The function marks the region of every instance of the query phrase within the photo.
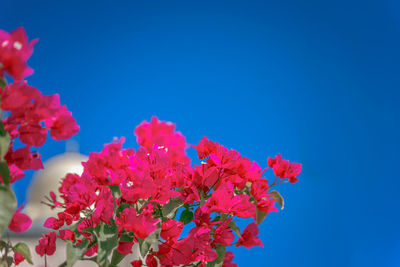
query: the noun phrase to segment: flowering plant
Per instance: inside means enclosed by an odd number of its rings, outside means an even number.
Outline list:
[[[40,154],[32,148],[42,146],[46,140],[48,132],[53,139],[58,140],[68,139],[77,133],[80,129],[75,120],[65,106],[60,106],[59,95],[42,95],[39,90],[29,85],[23,79],[34,72],[26,63],[33,51],[33,46],[38,40],[29,41],[23,28],[18,28],[10,33],[0,30],[0,87],[1,111],[6,111],[1,115],[0,128],[0,238],[7,227],[17,233],[26,231],[32,225],[32,220],[25,214],[20,212],[22,205],[17,210],[17,201],[14,193],[10,185],[25,176],[24,171],[31,169],[36,170],[43,168]],[[0,239],[0,249],[3,253],[0,259],[0,266],[9,266],[13,263],[18,264],[25,259],[31,263],[31,258],[28,246],[23,242],[13,245]],[[13,82],[8,85],[5,75],[7,73]],[[13,251],[13,257],[8,254]]]
[[[90,153],[88,161],[83,163],[84,170],[82,174],[66,174],[59,189],[60,197],[51,191],[45,203],[58,211],[57,217],[49,217],[43,225],[53,230],[42,237],[35,249],[40,256],[53,255],[56,249],[56,238],[62,239],[67,243],[66,260],[61,266],[72,266],[77,260],[88,260],[96,262],[100,266],[116,266],[126,257],[133,253],[132,246],[138,244],[140,252],[139,258],[131,260],[132,266],[238,266],[232,262],[234,255],[225,248],[232,246],[243,247],[263,246],[258,236],[258,227],[269,212],[277,211],[276,202],[283,210],[284,200],[277,190],[271,188],[285,182],[296,183],[302,165],[282,159],[280,154],[273,158],[269,158],[267,163],[275,175],[271,182],[263,176],[265,172],[257,163],[205,137],[196,145],[192,145],[202,163],[192,166],[186,151],[189,146],[181,133],[175,131],[175,125],[153,117],[150,122],[144,121],[134,131],[140,149],[123,148],[124,137],[106,144],[100,153]],[[68,138],[77,132],[78,128],[70,113],[65,108],[59,106],[58,97],[37,97],[39,92],[22,81],[4,88],[1,95],[1,108],[12,112],[4,121],[4,137],[18,138],[26,145],[16,156],[11,144],[2,162],[13,174],[8,177],[1,172],[3,183],[2,187],[7,189],[7,195],[12,193],[7,184],[18,179],[17,173],[27,168],[36,169],[42,167],[39,155],[30,153],[30,147],[43,144],[48,130],[55,140]],[[22,47],[28,46],[30,50],[18,56],[23,60],[19,72],[13,74],[16,79],[31,73],[25,62],[33,44],[28,44],[25,37]],[[25,224],[13,223],[30,219],[16,210],[17,218],[9,219],[11,228],[25,229]],[[16,250],[14,257],[15,264],[27,257],[27,253],[19,255],[22,250]],[[0,212],[12,213],[17,205],[9,206],[1,204]],[[0,61],[9,73],[14,73],[4,58],[0,49]],[[239,218],[248,219],[248,224],[242,231],[236,223]],[[15,100],[6,102],[10,94]],[[14,62],[21,62],[17,57]],[[2,41],[0,33],[0,46]]]

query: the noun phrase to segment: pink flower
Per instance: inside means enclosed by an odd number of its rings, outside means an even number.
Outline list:
[[[60,212],[57,214],[59,219],[52,217],[47,218],[43,226],[50,229],[57,230],[63,226],[65,222],[68,226],[69,225],[71,224],[73,220],[73,216],[70,214],[66,212]]]
[[[251,195],[258,201],[259,201],[264,198],[269,197],[269,195],[267,192],[269,188],[268,181],[269,180],[258,180],[254,182],[253,182],[251,186]]]
[[[87,250],[84,254],[85,255],[89,257],[93,256],[96,252],[97,254],[98,249],[98,245],[96,244],[94,245]]]
[[[59,238],[63,240],[67,240],[67,239],[71,241],[74,241],[75,237],[75,235],[72,231],[68,229],[63,229],[65,230],[60,230],[59,233]]]
[[[259,232],[257,224],[253,222],[248,225],[247,225],[238,241],[236,247],[240,246],[244,246],[249,249],[254,246],[259,246],[263,247],[262,241],[258,238],[258,232]]]
[[[174,198],[180,195],[180,193],[176,191],[168,189],[172,188],[170,180],[165,178],[163,179],[157,179],[153,182],[155,182],[156,189],[155,187],[151,197],[152,202],[155,202],[160,204],[164,204],[168,203],[171,198]]]
[[[143,121],[135,130],[135,134],[137,137],[137,143],[142,146],[148,149],[148,150],[152,150],[154,145],[161,147],[166,149],[168,153],[174,161],[180,162],[185,164],[189,164],[190,160],[187,156],[185,150],[187,146],[185,138],[180,132],[175,132],[175,125],[169,122],[161,121],[156,117],[152,117],[151,122]]]
[[[47,218],[43,226],[47,228],[54,229],[52,230],[57,230],[63,226],[64,225],[64,221],[53,217],[48,217],[50,218]]]
[[[18,28],[10,33],[0,30],[0,76],[4,76],[4,72],[8,72],[13,78],[19,81],[25,77],[32,74],[33,70],[27,66],[26,62],[32,54],[34,44],[38,41],[36,39],[28,43],[28,39],[25,32],[24,28]]]
[[[147,255],[146,260],[146,265],[149,267],[157,267],[158,265],[157,261],[153,255],[152,254],[148,254],[150,255]]]
[[[219,177],[218,173],[218,169],[214,166],[209,166],[209,164],[202,164],[200,165],[195,167],[195,170],[193,180],[194,184],[198,187],[204,187],[206,190],[217,183]]]
[[[137,202],[138,199],[145,199],[150,197],[154,192],[155,194],[156,186],[153,180],[148,172],[144,172],[140,173],[134,173],[134,177],[127,179],[125,183],[122,183],[121,188],[122,198],[128,202]]]
[[[23,170],[32,169],[34,170],[43,169],[43,165],[41,159],[40,154],[35,151],[33,152],[30,151],[30,146],[25,146],[27,147],[20,148],[14,151],[10,150],[9,151],[6,155],[6,159],[9,164],[14,163],[18,168]]]
[[[173,240],[177,240],[181,233],[184,225],[182,222],[174,220],[169,220],[164,222],[163,221],[160,235],[163,239],[167,240],[171,239]]]
[[[235,237],[232,231],[228,226],[228,225],[231,220],[231,218],[230,218],[226,220],[223,223],[217,227],[214,232],[214,245],[218,244],[224,246],[229,246],[233,241]]]
[[[82,235],[86,237],[90,237],[91,235],[91,233],[84,231],[89,228],[94,227],[92,219],[86,218],[78,224],[77,229]]]
[[[279,210],[275,207],[274,206],[275,202],[272,198],[271,200],[272,195],[268,194],[267,192],[269,188],[268,181],[269,180],[258,180],[254,182],[253,181],[251,188],[251,193],[253,197],[257,200],[257,208],[262,211],[265,212],[269,213],[270,212],[275,212]]]
[[[134,260],[136,261],[132,261],[131,264],[133,267],[141,267],[142,265],[142,261],[140,260]]]
[[[50,95],[45,95],[39,94],[35,99],[31,109],[26,115],[30,120],[39,122],[54,117],[59,111],[61,107],[60,102],[59,96],[58,94]]]
[[[193,145],[193,146],[197,151],[199,159],[203,159],[205,158],[210,154],[215,152],[219,144],[214,142],[210,140],[205,136],[204,136],[197,145]]]
[[[216,190],[212,193],[211,198],[208,199],[205,205],[212,211],[223,213],[231,213],[239,217],[244,218],[250,218],[255,216],[256,210],[256,206],[249,201],[249,195],[233,195],[233,185],[229,182],[222,185]]]
[[[191,244],[192,248],[191,262],[197,261],[208,262],[215,260],[217,257],[217,253],[210,247],[211,243],[210,228],[207,226],[201,226],[199,227],[195,227],[190,230],[188,238],[188,244]]]
[[[206,226],[210,228],[219,223],[218,221],[216,222],[211,222],[210,215],[211,215],[211,211],[204,205],[202,207],[198,206],[194,213],[194,220],[193,220],[197,226]]]
[[[43,256],[45,254],[51,256],[49,255],[53,255],[56,249],[56,242],[57,236],[55,232],[50,232],[45,235],[44,233],[43,236],[40,240],[39,238],[39,243],[35,248],[36,252],[41,256]]]
[[[34,146],[39,147],[43,145],[46,140],[47,134],[47,129],[43,127],[38,124],[27,124],[25,125],[21,125],[18,131],[20,135],[20,141],[25,144],[29,146]]]
[[[170,257],[171,257],[172,264],[170,265],[174,266],[187,265],[191,263],[192,262],[192,258],[194,247],[194,240],[192,240],[187,237],[183,239],[176,242],[172,248]]]
[[[28,104],[35,98],[41,95],[38,89],[28,85],[26,81],[22,83],[17,83],[9,84],[1,93],[1,109],[9,111],[17,111],[23,109],[25,109]]]
[[[76,206],[76,204],[79,204],[80,209],[85,209],[83,208],[89,207],[95,202],[97,195],[96,197],[95,189],[95,185],[91,184],[81,183],[83,179],[80,179],[78,183],[73,184],[69,187],[67,192],[62,195],[68,204]]]
[[[298,180],[297,176],[301,173],[302,167],[302,165],[298,163],[291,163],[290,164],[288,160],[283,160],[281,155],[279,154],[274,158],[269,157],[268,160],[268,164],[273,170],[275,175],[283,179],[288,178],[290,182],[290,183],[294,183],[298,181]]]
[[[101,222],[102,221],[108,224],[109,224],[110,218],[112,217],[114,210],[114,198],[113,198],[111,190],[107,187],[102,187],[102,188],[96,202],[95,208],[96,208],[92,218],[93,218],[93,222],[96,224]]]
[[[132,207],[131,207],[124,210],[118,217],[115,222],[119,227],[119,232],[123,229],[128,231],[132,231],[138,239],[139,238],[144,239],[157,228],[156,225],[160,220],[152,218],[152,209],[148,211],[143,211],[138,217],[136,210]]]
[[[222,267],[238,267],[238,265],[234,263],[232,263],[232,261],[234,257],[234,256],[233,252],[229,251],[226,251],[224,261]]]
[[[185,187],[181,192],[180,190],[180,198],[185,202],[183,203],[192,204],[196,201],[200,202],[201,200],[198,191],[198,189],[193,185],[189,187]]]
[[[67,110],[65,106],[62,106],[56,116],[49,119],[45,120],[45,124],[50,130],[50,136],[56,140],[65,140],[70,138],[78,132],[80,128],[79,127],[76,123],[76,120],[72,117],[72,113]]]
[[[273,205],[275,205],[275,201],[269,198],[265,199],[260,200],[257,204],[257,207],[260,211],[268,213],[272,212],[276,212],[279,210]]]
[[[12,219],[8,227],[11,231],[19,233],[24,232],[30,228],[32,224],[32,220],[25,214],[20,212],[21,208],[22,210],[22,204],[15,212],[13,215]]]
[[[134,243],[133,241],[131,242],[119,242],[119,244],[117,248],[116,249],[118,252],[124,255],[131,253],[132,253],[132,247]]]
[[[19,265],[19,263],[23,262],[25,259],[21,253],[19,252],[15,252],[14,255],[14,261],[15,265]]]

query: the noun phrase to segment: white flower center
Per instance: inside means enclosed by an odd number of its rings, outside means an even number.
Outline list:
[[[6,47],[8,45],[9,41],[8,40],[4,40],[6,41],[3,41],[1,45],[2,47]]]
[[[22,44],[20,42],[16,41],[15,43],[14,41],[14,48],[18,50],[20,50],[22,48]]]
[[[158,146],[159,151],[160,150],[165,150],[163,151],[168,152],[168,148],[167,148],[163,146]]]

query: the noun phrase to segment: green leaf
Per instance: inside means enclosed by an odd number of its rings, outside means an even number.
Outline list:
[[[4,248],[8,247],[8,245],[4,240],[0,240],[0,250],[2,250]]]
[[[111,263],[110,267],[113,265],[114,266],[118,266],[118,264],[123,260],[126,255],[120,253],[116,250],[114,250],[112,256]]]
[[[9,134],[5,129],[3,124],[0,120],[0,161],[4,161],[4,157],[8,151],[10,143],[10,136]],[[1,111],[0,114],[1,116]]]
[[[0,185],[0,237],[2,236],[5,230],[8,226],[15,211],[17,207],[17,201],[13,191],[9,187],[4,185]]]
[[[240,229],[236,224],[234,220],[231,220],[228,224],[229,227],[237,234],[239,238],[241,237],[241,233]]]
[[[120,237],[120,242],[131,242],[133,241],[133,237],[132,237],[127,234],[125,234]]]
[[[10,181],[10,172],[6,161],[1,161],[0,164],[0,174],[4,184],[9,185]]]
[[[71,267],[78,260],[82,258],[83,253],[85,253],[87,249],[89,244],[89,240],[85,238],[79,246],[75,246],[69,241],[68,240],[66,249],[67,259],[67,265],[65,266]]]
[[[221,267],[223,264],[225,258],[226,248],[227,247],[221,246],[217,248],[216,247],[216,251],[218,255],[218,256],[215,260],[211,262],[207,262],[206,267]]]
[[[0,120],[0,136],[4,136],[8,133],[5,129],[3,124]]]
[[[8,134],[8,133],[5,129],[3,124],[0,120],[0,136],[4,136]]]
[[[252,183],[250,182],[246,182],[246,188],[251,189]]]
[[[0,159],[3,160],[5,155],[6,155],[10,146],[10,142],[11,138],[9,133],[4,134],[6,135],[0,135]]]
[[[83,229],[80,231],[79,232],[76,228],[76,233],[74,234],[79,235],[80,235],[82,231],[83,232],[93,234],[96,228],[94,227],[90,227]],[[97,225],[96,227],[98,227]]]
[[[194,217],[194,215],[192,211],[188,210],[184,210],[181,214],[179,221],[183,222],[185,225],[191,222]]]
[[[281,194],[277,191],[275,190],[270,191],[272,192],[268,192],[273,195],[273,200],[274,200],[281,206],[281,210],[285,209],[284,208],[284,199]]]
[[[77,228],[80,222],[81,223],[84,219],[82,218],[80,219],[76,222],[69,226],[69,230],[70,230],[75,233],[76,236],[79,236],[80,234],[80,233],[77,229]]]
[[[161,228],[158,228],[150,234],[147,238],[143,239],[139,239],[139,245],[141,256],[144,258],[148,252],[151,246],[151,245],[156,244],[159,240],[159,235],[161,231]]]
[[[168,218],[170,219],[174,219],[179,208],[183,206],[184,204],[182,200],[178,197],[176,198],[170,199],[170,201],[162,207],[162,212],[163,216]]]
[[[207,200],[207,195],[202,189],[198,189],[199,194],[200,198],[200,207],[202,207],[205,203]]]
[[[212,221],[213,222],[220,221],[221,220],[221,216],[219,215],[215,217]]]
[[[121,191],[119,186],[117,185],[109,185],[110,190],[111,189],[113,197],[118,198],[122,197],[121,196]]]
[[[9,149],[10,141],[10,136],[7,132],[6,135],[2,136],[0,134],[0,160],[3,161],[4,159],[4,157],[7,153]]]
[[[7,86],[7,82],[5,78],[4,77],[0,77],[0,88],[1,90],[5,88]]]
[[[33,264],[31,259],[31,255],[30,250],[27,244],[23,242],[19,242],[13,247],[13,251],[21,253],[23,257],[27,260],[28,263]]]
[[[99,266],[102,266],[107,267],[109,264],[108,257],[111,253],[118,245],[118,226],[114,224],[110,224],[101,223],[100,229],[96,229],[95,234],[97,238],[98,246],[97,264],[98,262]]]
[[[260,210],[257,207],[256,214],[256,221],[257,225],[259,225],[263,222],[266,217],[268,213],[266,212],[264,212]]]
[[[117,218],[121,212],[125,209],[130,207],[131,206],[127,203],[121,203],[119,207],[117,208],[116,213]]]
[[[154,208],[152,215],[154,218],[161,218],[162,216],[162,212],[161,207],[158,203],[156,208]]]

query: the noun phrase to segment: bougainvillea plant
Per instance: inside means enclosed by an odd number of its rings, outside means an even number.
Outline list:
[[[19,233],[28,230],[32,223],[31,219],[25,214],[21,212],[22,206],[17,209],[17,201],[14,193],[10,185],[25,176],[25,171],[43,169],[40,154],[33,148],[42,146],[46,140],[49,131],[51,137],[56,140],[67,140],[79,131],[79,127],[66,106],[60,105],[59,95],[44,95],[37,89],[31,86],[23,79],[34,72],[26,63],[33,51],[33,47],[37,40],[29,41],[23,28],[19,28],[9,33],[0,29],[0,98],[1,102],[0,141],[0,239],[8,226],[11,231]],[[25,260],[32,264],[29,247],[23,242],[13,245],[8,241],[0,240],[0,266],[10,266],[14,263],[16,265]],[[8,85],[6,74],[12,82]]]
[[[278,211],[276,203],[283,209],[284,202],[282,197],[273,187],[282,183],[296,183],[302,166],[283,159],[280,154],[266,161],[275,176],[270,180],[265,177],[267,169],[263,169],[255,162],[205,137],[193,146],[202,164],[192,166],[185,150],[190,147],[181,133],[175,131],[175,125],[153,117],[150,122],[144,121],[134,131],[140,149],[122,148],[125,138],[115,139],[111,144],[106,144],[100,153],[90,153],[88,161],[83,163],[84,170],[82,174],[68,174],[63,179],[59,188],[60,198],[52,191],[47,198],[46,204],[59,211],[56,217],[49,217],[43,225],[52,230],[42,236],[34,250],[43,257],[53,255],[56,250],[56,239],[62,239],[67,243],[66,260],[60,266],[73,266],[77,260],[90,260],[101,266],[117,266],[126,256],[133,266],[217,266],[232,267],[233,253],[227,250],[230,246],[245,247],[264,246],[258,236],[258,227],[270,212]],[[45,102],[36,100],[38,92],[19,80],[32,72],[24,63],[32,51],[32,42],[28,44],[23,31],[24,41],[17,41],[30,49],[10,61],[11,55],[3,56],[0,49],[0,62],[5,61],[1,66],[19,82],[6,86],[1,95],[2,109],[11,111],[11,115],[4,120],[3,136],[20,139],[27,146],[16,156],[11,144],[3,161],[11,175],[4,176],[2,188],[11,194],[8,184],[21,177],[15,175],[28,168],[35,169],[42,167],[38,153],[30,153],[30,147],[43,144],[48,128],[54,139],[65,139],[73,135],[79,129],[70,114],[54,97]],[[24,229],[28,218],[17,210],[12,220],[11,215],[5,224],[16,229]],[[14,258],[8,259],[16,264],[25,259],[29,260],[25,249],[16,249],[7,243],[4,249],[15,249]],[[15,100],[11,103],[22,103],[13,109],[3,107],[3,99],[12,95]],[[248,219],[247,227],[240,229],[237,224],[238,218]],[[14,41],[12,34],[0,34],[0,46],[3,40]],[[11,207],[1,207],[2,213],[12,214],[16,208],[15,204]],[[132,258],[134,244],[139,244],[139,258]],[[57,112],[51,112],[52,117],[45,117],[46,111],[57,106]],[[18,62],[22,67],[11,69],[9,61]]]

